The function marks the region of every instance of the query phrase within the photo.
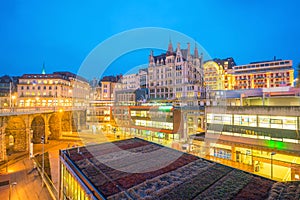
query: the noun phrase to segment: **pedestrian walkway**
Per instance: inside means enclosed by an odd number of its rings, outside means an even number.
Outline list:
[[[55,188],[58,190],[59,186],[59,152],[58,154],[56,150],[53,150],[48,152],[49,154],[49,160],[51,168],[51,174],[52,182]]]
[[[7,199],[28,200],[39,200],[41,199],[46,200],[50,200],[52,199],[46,187],[42,187],[42,182],[37,170],[33,170],[33,162],[27,157],[24,158],[8,166],[8,173],[0,175],[0,180],[6,179],[8,181],[8,185],[0,186],[0,199],[3,200]]]

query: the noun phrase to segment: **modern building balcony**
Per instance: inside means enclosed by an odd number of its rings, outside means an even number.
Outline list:
[[[271,140],[273,139],[269,137],[265,137],[265,139],[257,138],[260,136],[253,136],[253,138],[247,137],[243,137],[247,135],[245,135],[236,133],[232,133],[218,134],[213,133],[209,130],[205,135],[205,139],[208,140],[215,141],[215,143],[217,139],[218,143],[231,144],[236,144],[251,148],[255,147],[269,151],[274,151],[281,152],[286,154],[287,153],[296,155],[300,155],[300,140],[298,140],[298,143],[285,142],[276,140]]]

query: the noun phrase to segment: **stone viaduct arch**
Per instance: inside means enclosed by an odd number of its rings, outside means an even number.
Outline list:
[[[30,124],[30,128],[32,131],[32,141],[34,144],[39,143],[41,143],[41,138],[46,135],[45,132],[46,121],[43,116],[39,115],[33,118]]]
[[[56,112],[26,114],[10,115],[4,116],[0,116],[0,162],[4,160],[7,153],[6,150],[11,150],[11,152],[29,151],[29,146],[31,139],[35,143],[41,143],[41,137],[45,134],[45,143],[49,139],[60,139],[62,136],[62,132],[75,132],[85,126],[86,119],[85,118],[85,111],[66,111],[62,112],[58,111]],[[14,137],[13,138],[13,146],[12,144],[12,140],[9,140],[10,136]]]
[[[6,147],[10,152],[17,151],[25,151],[26,149],[26,125],[24,120],[20,117],[14,116],[9,119],[6,127],[4,131],[5,131],[5,141]],[[13,140],[10,140],[11,137],[13,137]]]
[[[61,115],[57,114],[59,113],[56,113],[52,114],[49,118],[49,130],[51,134],[49,135],[49,139],[54,139],[56,140],[60,138],[61,134]]]

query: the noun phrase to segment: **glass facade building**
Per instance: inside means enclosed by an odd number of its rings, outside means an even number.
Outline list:
[[[206,116],[207,128],[205,140],[194,142],[197,149],[195,151],[200,153],[210,159],[258,174],[263,176],[270,177],[276,180],[284,181],[299,180],[300,170],[300,139],[299,135],[300,125],[300,117],[299,107],[278,106],[260,107],[262,106],[242,107],[228,106],[225,111],[221,111],[216,108],[210,107],[206,107]],[[213,140],[209,138],[218,138]]]

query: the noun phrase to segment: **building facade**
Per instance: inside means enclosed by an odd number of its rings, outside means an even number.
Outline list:
[[[89,97],[90,89],[89,83],[84,79],[75,75],[75,74],[68,72],[55,72],[52,74],[25,74],[20,77],[17,87],[18,98],[17,99],[18,103],[18,107],[47,107],[80,106],[87,106],[88,101]]]
[[[171,143],[175,141],[186,141],[189,136],[197,133],[198,132],[203,132],[205,128],[204,117],[204,107],[200,108],[196,106],[195,107],[187,106],[184,107],[174,106],[170,103],[160,102],[162,103],[154,102],[150,102],[146,103],[141,103],[140,105],[126,106],[115,106],[113,109],[113,116],[116,122],[116,127],[125,135],[138,136],[150,141],[161,142],[169,142]]]
[[[277,106],[264,107],[258,106],[229,106],[223,109],[215,107],[206,107],[206,116],[207,128],[205,138],[202,142],[195,141],[197,151],[203,156],[232,166],[239,167],[251,172],[278,180],[283,181],[299,180],[300,174],[300,138],[299,134],[300,126],[299,120],[300,110],[298,106]]]
[[[226,59],[216,59],[205,62],[203,66],[204,71],[204,75],[205,85],[208,89],[213,90],[240,90],[244,89],[267,88],[275,88],[285,86],[294,86],[294,72],[291,60],[286,60],[276,59],[269,61],[257,62],[253,62],[249,64],[245,65],[236,65],[232,58],[228,58]]]
[[[101,95],[100,99],[103,100],[113,100],[114,98],[114,94],[115,88],[117,84],[120,80],[123,77],[121,76],[104,76],[100,81]]]
[[[106,131],[110,130],[110,126],[114,123],[112,115],[113,103],[113,101],[109,100],[91,100],[89,103],[89,107],[87,108],[86,117],[86,121],[88,126],[94,133],[98,131]]]
[[[149,79],[148,84],[149,89],[150,99],[176,99],[181,100],[189,98],[190,100],[188,103],[192,105],[195,103],[194,99],[200,98],[201,94],[201,90],[203,85],[202,64],[202,57],[203,56],[199,57],[197,46],[195,47],[193,56],[190,51],[190,44],[188,43],[188,49],[181,49],[179,42],[175,51],[173,51],[173,47],[171,41],[170,41],[167,52],[157,56],[154,56],[152,50],[149,57],[148,74]]]
[[[232,59],[234,58],[228,58],[224,59],[215,59],[208,61],[207,61],[203,64],[204,82],[205,88],[209,89],[210,90],[229,90],[233,89],[233,74],[232,76],[233,70],[233,66],[235,66],[236,65],[234,60]]]
[[[91,94],[92,99],[89,101],[89,105],[87,109],[87,124],[89,128],[92,132],[103,131],[110,131],[111,127],[114,123],[114,119],[112,114],[113,104],[114,106],[115,88],[120,78],[120,76],[104,76],[98,83],[97,80],[93,80]]]
[[[234,89],[239,89],[262,88],[269,88],[285,86],[294,86],[294,70],[292,66],[292,60],[283,60],[279,59],[279,60],[273,59],[275,60],[260,62],[253,62],[249,64],[245,65],[234,66]]]
[[[18,82],[18,77],[11,77],[7,75],[0,77],[0,109],[5,109],[15,107],[17,102],[16,101],[17,93],[16,95],[17,89],[16,87]]]

